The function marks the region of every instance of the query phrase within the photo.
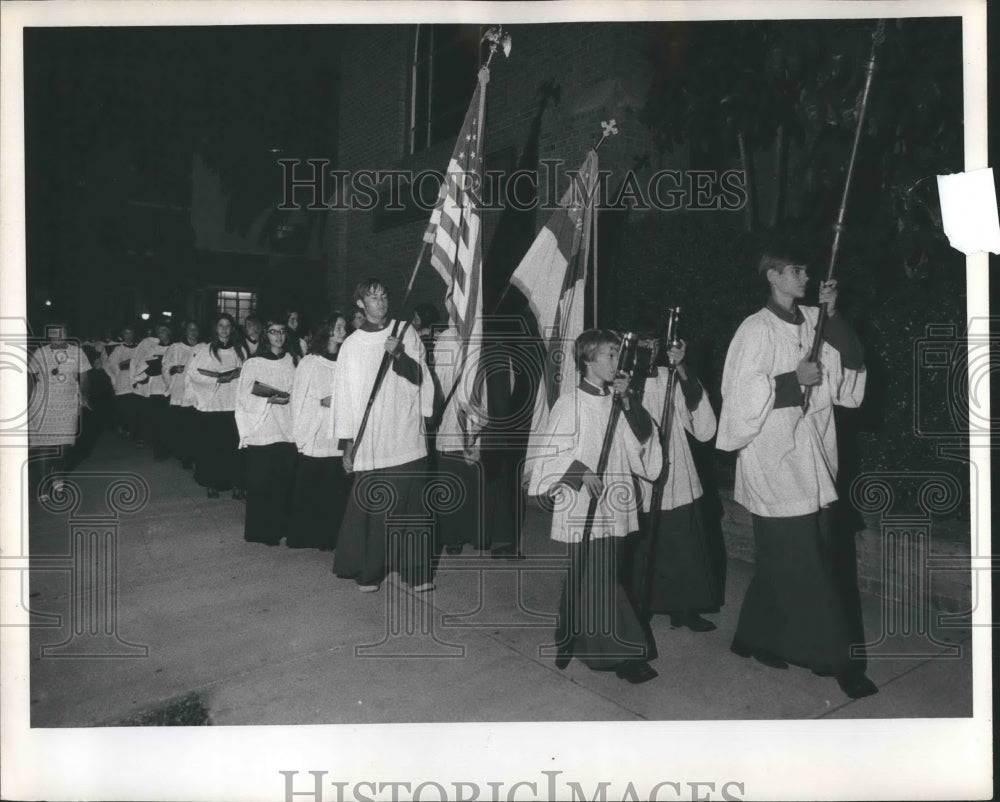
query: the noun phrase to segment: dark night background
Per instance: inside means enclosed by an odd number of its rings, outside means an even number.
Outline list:
[[[52,316],[66,319],[76,337],[98,336],[143,309],[155,315],[164,308],[183,316],[186,301],[205,284],[224,286],[251,277],[265,306],[297,305],[315,318],[328,301],[323,254],[308,253],[323,217],[275,212],[281,189],[276,158],[329,158],[337,164],[339,43],[352,29],[333,26],[48,29],[25,30],[25,86],[28,312],[34,328]],[[694,361],[715,401],[726,345],[740,320],[759,306],[764,294],[746,263],[775,230],[794,230],[815,242],[819,265],[824,263],[853,132],[853,112],[871,40],[872,21],[750,23],[653,23],[646,55],[654,77],[641,116],[662,152],[688,147],[690,164],[744,168],[760,198],[743,214],[623,215],[620,229],[602,237],[602,266],[615,280],[602,283],[608,324],[627,321],[640,311],[635,298],[683,293]],[[861,411],[843,416],[845,481],[859,470],[947,469],[968,485],[967,466],[936,456],[936,441],[913,437],[914,421],[954,430],[953,442],[966,446],[949,388],[953,373],[914,375],[914,346],[929,322],[954,324],[961,339],[966,315],[964,258],[950,247],[940,228],[934,174],[963,170],[961,22],[955,18],[890,21],[872,93],[838,270],[847,309],[869,349],[869,394]],[[196,153],[230,197],[220,213],[228,230],[250,243],[253,254],[199,248],[192,225],[192,163]],[[915,382],[925,380],[921,409],[915,409]],[[951,365],[961,364],[964,351],[952,343]],[[670,264],[670,274],[651,275],[652,265]]]
[[[94,336],[119,325],[133,312],[132,299],[115,291],[125,285],[134,285],[154,318],[163,308],[178,313],[182,294],[209,279],[224,284],[242,278],[239,255],[213,258],[197,251],[189,213],[192,197],[192,158],[198,152],[232,198],[224,214],[229,228],[245,235],[253,219],[280,200],[280,173],[275,181],[276,158],[336,156],[337,27],[280,27],[88,28],[39,28],[25,30],[25,103],[29,317],[44,313],[43,300],[51,299],[57,315],[68,317],[77,335]],[[265,231],[261,250],[296,252],[295,246],[278,248],[278,230],[285,218],[275,214]],[[242,268],[268,273],[264,256],[245,257]],[[277,277],[276,304],[291,300],[295,292]]]

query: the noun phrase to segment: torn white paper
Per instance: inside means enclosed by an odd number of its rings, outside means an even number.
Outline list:
[[[951,246],[967,255],[985,251],[1000,255],[1000,221],[998,217],[996,192],[992,167],[968,172],[937,176],[943,226]]]

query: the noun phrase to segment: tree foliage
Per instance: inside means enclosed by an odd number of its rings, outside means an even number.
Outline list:
[[[776,230],[797,229],[814,244],[813,277],[825,273],[857,122],[875,26],[875,20],[669,23],[658,26],[651,56],[654,77],[642,116],[664,153],[686,146],[692,166],[745,170],[752,195],[743,229],[698,215],[680,215],[636,235],[634,259],[655,251],[670,270],[661,289],[645,284],[643,293],[668,292],[671,300],[698,310],[688,320],[705,377],[715,393],[727,344],[740,320],[761,305],[765,288],[754,285],[753,256]],[[957,401],[942,381],[918,399],[914,389],[922,370],[914,350],[929,324],[948,324],[962,336],[965,318],[964,258],[950,247],[942,231],[935,175],[964,169],[961,22],[956,19],[888,20],[880,43],[847,206],[846,229],[836,265],[843,307],[861,331],[868,352],[869,390],[862,410],[841,420],[862,442],[857,470],[905,470],[932,463],[967,480],[965,466],[936,458],[936,442],[917,438],[913,421],[933,406],[945,417]],[[766,183],[772,203],[766,212],[759,206],[756,187]],[[757,162],[771,165],[773,172],[762,181],[755,171]]]

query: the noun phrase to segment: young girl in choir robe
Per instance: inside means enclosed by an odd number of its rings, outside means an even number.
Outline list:
[[[344,441],[344,469],[356,473],[338,539],[333,571],[337,576],[355,579],[361,591],[375,591],[394,564],[398,566],[401,578],[416,592],[432,591],[430,533],[415,525],[390,532],[391,517],[431,515],[423,500],[427,469],[427,454],[424,420],[433,413],[433,384],[425,361],[423,345],[415,331],[388,317],[389,296],[383,282],[375,278],[362,281],[355,291],[356,304],[365,314],[365,323],[346,339],[340,351],[333,400],[335,436]],[[390,362],[382,385],[374,399],[368,423],[352,460],[351,455],[379,368],[386,354]]]
[[[197,439],[195,427],[196,423],[196,414],[193,395],[189,390],[185,378],[185,371],[199,342],[199,327],[195,321],[187,321],[183,326],[183,337],[181,341],[171,344],[164,353],[163,362],[163,373],[169,392],[169,408],[168,415],[170,438],[174,455],[181,459],[183,468],[188,469],[193,466]]]
[[[232,316],[227,313],[220,313],[214,323],[212,341],[196,347],[184,374],[188,390],[193,398],[197,413],[198,449],[195,459],[195,480],[206,487],[208,498],[218,498],[221,491],[233,488],[233,498],[245,499],[245,484],[242,460],[238,452],[239,438],[235,417],[235,407],[237,383],[246,354],[241,341],[236,336],[236,327]]]
[[[268,318],[264,321],[266,341],[262,341],[256,354],[245,361],[239,380],[236,401],[236,420],[240,437],[239,447],[246,453],[246,510],[244,536],[245,541],[277,546],[289,530],[289,502],[296,456],[290,402],[295,376],[297,360],[285,348],[287,333],[282,319]]]
[[[262,322],[256,314],[251,314],[244,319],[242,330],[243,341],[249,356],[255,355],[259,347],[264,327]]]
[[[291,548],[315,548],[331,551],[335,546],[351,483],[343,468],[343,452],[335,436],[333,394],[339,350],[347,335],[347,323],[344,315],[335,312],[329,320],[316,327],[310,340],[310,353],[303,358],[296,370],[291,402],[294,437],[298,453],[292,503],[293,523],[285,544]]]
[[[166,321],[160,321],[154,328],[155,336],[144,339],[138,347],[130,366],[130,379],[135,392],[138,409],[138,418],[141,432],[139,446],[147,442],[152,444],[155,459],[162,460],[168,456],[167,414],[169,402],[166,378],[163,373],[162,363],[164,355],[172,340],[171,327]]]
[[[308,340],[299,334],[304,330],[299,313],[293,309],[286,309],[283,314],[287,335],[287,341],[286,349],[299,361],[308,351]]]
[[[698,632],[713,631],[716,625],[700,616],[699,612],[716,611],[722,603],[724,577],[711,546],[702,501],[703,491],[687,439],[688,433],[700,442],[708,442],[716,433],[716,419],[706,392],[685,361],[686,344],[682,342],[667,352],[676,374],[672,398],[673,412],[664,482],[656,533],[650,532],[653,481],[639,480],[643,506],[641,535],[634,551],[632,586],[638,597],[634,599],[640,607],[647,604],[650,613],[669,613],[672,626],[683,626]],[[655,436],[662,442],[661,425],[669,379],[669,369],[658,365],[655,374],[645,380],[642,403],[656,426]],[[649,343],[655,353],[651,363],[655,364],[660,342],[654,338]]]
[[[121,343],[105,352],[105,369],[111,379],[115,398],[115,411],[118,435],[128,438],[136,437],[136,397],[130,377],[130,368],[138,346],[135,340],[135,328],[129,324],[122,328]]]
[[[29,447],[34,452],[32,462],[37,466],[40,479],[39,498],[46,501],[51,492],[60,493],[63,484],[57,478],[50,486],[45,480],[49,475],[66,470],[66,461],[79,433],[81,400],[80,377],[87,363],[84,354],[75,344],[68,342],[66,328],[62,323],[46,326],[48,341],[33,352],[29,359],[29,413],[28,417]]]
[[[576,357],[582,378],[576,390],[563,393],[551,409],[542,440],[548,450],[528,460],[530,495],[549,495],[554,505],[550,538],[567,544],[570,560],[568,576],[562,587],[556,635],[556,666],[562,670],[574,655],[594,670],[613,670],[621,678],[637,684],[658,676],[647,661],[656,648],[639,619],[625,588],[625,537],[639,528],[638,505],[633,475],[650,479],[660,473],[661,453],[647,412],[630,397],[627,376],[617,375],[619,339],[615,332],[589,329],[576,340]],[[621,395],[622,412],[613,433],[606,472],[600,477],[596,473],[613,402],[612,389]],[[591,498],[598,498],[588,544],[583,543]]]

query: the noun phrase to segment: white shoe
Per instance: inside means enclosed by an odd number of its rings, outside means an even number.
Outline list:
[[[370,593],[379,591],[380,586],[379,584],[367,585],[362,585],[358,584],[358,590],[363,593]]]
[[[426,582],[419,585],[412,587],[413,592],[418,593],[422,593],[434,590],[436,586],[431,582]]]

